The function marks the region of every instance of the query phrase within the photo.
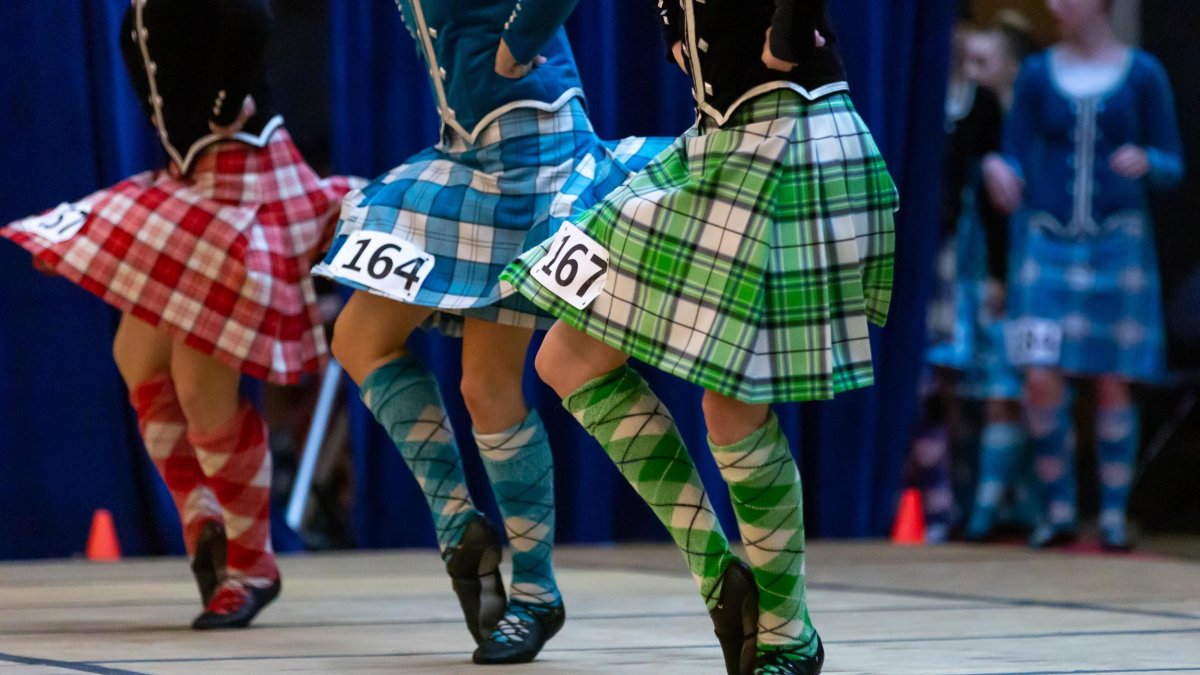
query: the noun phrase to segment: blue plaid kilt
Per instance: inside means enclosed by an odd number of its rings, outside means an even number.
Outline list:
[[[630,138],[615,143],[598,140],[588,118],[583,98],[574,98],[555,112],[521,107],[502,114],[474,143],[448,131],[440,144],[415,155],[400,166],[346,197],[332,248],[312,274],[327,277],[358,290],[369,290],[364,285],[338,276],[330,265],[349,235],[360,229],[388,232],[414,244],[435,258],[435,265],[412,303],[439,309],[426,325],[450,335],[460,335],[464,317],[535,329],[549,329],[555,319],[519,294],[501,298],[498,276],[516,257],[550,237],[564,219],[581,214],[623,183],[669,145],[671,139]]]
[[[954,237],[940,256],[938,265],[939,287],[936,300],[931,304],[930,319],[931,346],[927,354],[927,361],[936,366],[959,371],[958,392],[960,396],[973,399],[1017,400],[1021,395],[1023,379],[1019,369],[1010,362],[1006,348],[1003,315],[998,315],[986,302],[988,253],[984,227],[976,208],[974,188],[964,191],[963,214],[958,221]]]
[[[1011,262],[1008,311],[1014,321],[1034,319],[1058,323],[1062,333],[1061,353],[1057,362],[1031,364],[1085,377],[1112,375],[1131,381],[1149,383],[1160,382],[1166,373],[1165,328],[1161,302],[1161,284],[1151,218],[1144,210],[1121,211],[1077,231],[1046,211],[1020,211],[1015,218],[1014,239],[1015,259]]]

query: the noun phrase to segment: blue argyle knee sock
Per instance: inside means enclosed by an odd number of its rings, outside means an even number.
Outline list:
[[[1057,404],[1046,406],[1026,405],[1027,424],[1036,471],[1042,490],[1043,520],[1031,541],[1034,545],[1046,543],[1056,535],[1073,534],[1077,528],[1077,488],[1075,468],[1075,436],[1071,411],[1073,397],[1068,390]]]
[[[973,538],[983,537],[989,534],[995,524],[996,514],[1007,488],[1013,480],[1013,474],[1025,440],[1024,432],[1018,423],[994,422],[987,425],[982,433],[979,460],[979,478],[975,493],[974,506],[967,529],[967,536]]]
[[[370,374],[364,381],[361,388],[362,399],[395,444],[420,485],[431,511],[440,548],[443,555],[460,541],[465,526],[477,512],[471,500],[462,467],[460,455],[435,380],[418,360],[406,356],[386,364]]]
[[[524,603],[554,605],[561,601],[552,566],[552,558],[555,527],[553,460],[545,429],[536,411],[531,411],[526,419],[515,427],[499,433],[487,434],[475,433],[475,438],[502,513],[512,553],[513,569],[511,598]]]
[[[1105,541],[1115,543],[1124,543],[1127,538],[1125,530],[1126,520],[1126,509],[1131,491],[1138,450],[1139,432],[1139,417],[1137,409],[1133,405],[1120,408],[1098,411],[1096,430],[1101,488],[1101,503],[1100,522],[1101,534]]]

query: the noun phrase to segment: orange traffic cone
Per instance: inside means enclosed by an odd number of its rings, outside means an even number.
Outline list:
[[[107,509],[97,509],[94,514],[86,549],[86,557],[92,561],[118,561],[122,558],[112,515]]]
[[[921,545],[925,543],[925,525],[922,495],[919,489],[912,488],[904,490],[902,494],[892,534],[892,543],[900,545]]]

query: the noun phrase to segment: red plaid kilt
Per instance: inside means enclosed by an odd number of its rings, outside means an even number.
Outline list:
[[[282,128],[261,148],[238,142],[219,143],[196,161],[190,175],[180,176],[175,169],[141,173],[77,202],[90,213],[80,232],[66,242],[54,243],[22,229],[22,220],[0,229],[0,235],[30,251],[43,267],[74,282],[125,313],[129,313],[189,346],[247,374],[286,385],[319,368],[328,351],[316,306],[316,295],[308,269],[327,242],[338,216],[341,198],[352,188],[351,179],[337,177],[322,181],[304,161]]]

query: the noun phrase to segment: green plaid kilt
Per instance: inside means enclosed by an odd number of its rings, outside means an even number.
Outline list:
[[[828,399],[841,392],[874,383],[867,323],[884,324],[891,298],[896,190],[869,131],[843,92],[812,102],[789,90],[776,90],[746,103],[723,128],[706,118],[629,181],[577,220],[576,225],[608,250],[611,263],[603,292],[586,310],[578,310],[552,294],[530,275],[531,267],[547,254],[549,240],[520,257],[502,274],[502,293],[517,291],[564,322],[640,360],[713,391],[751,403]]]

